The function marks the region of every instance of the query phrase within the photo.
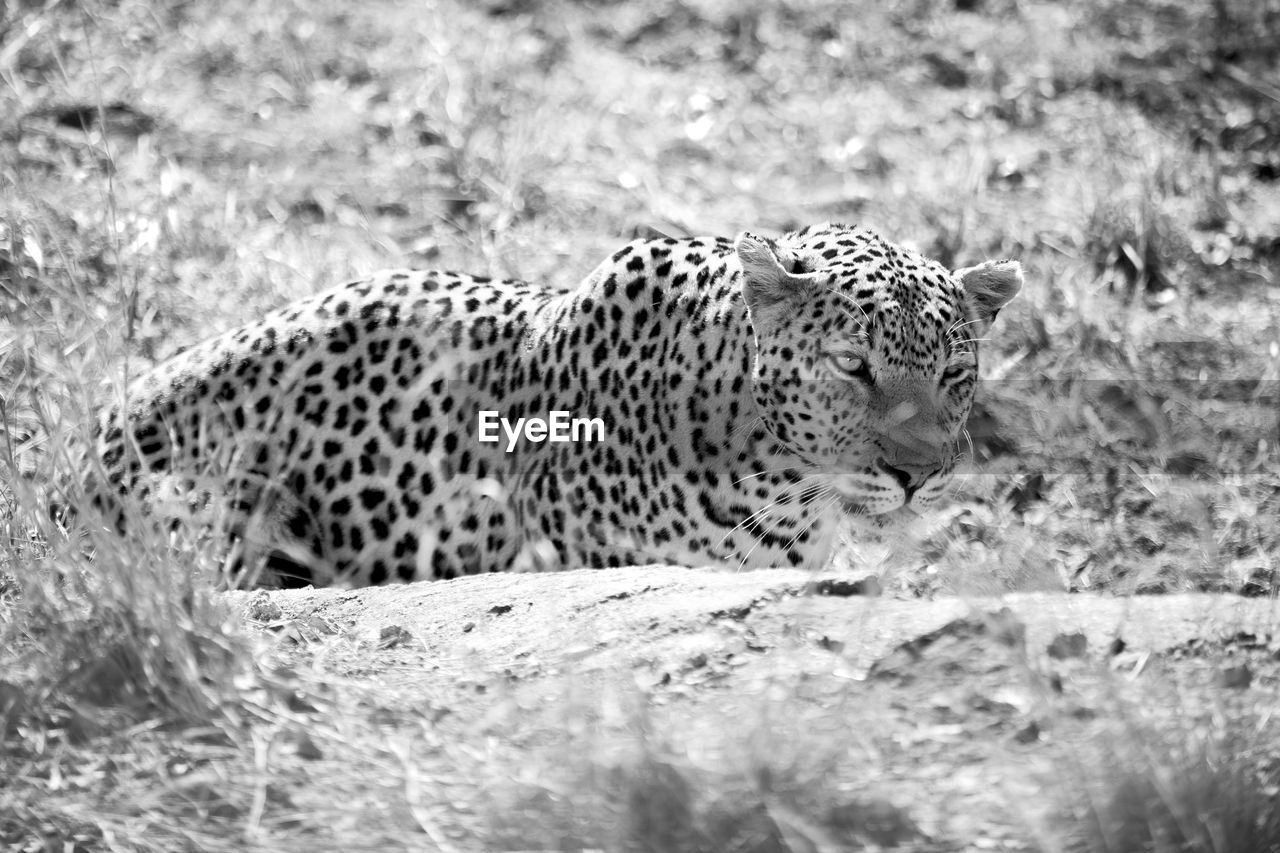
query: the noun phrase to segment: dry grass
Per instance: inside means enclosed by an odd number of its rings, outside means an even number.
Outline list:
[[[1019,256],[1031,283],[986,345],[986,422],[974,428],[979,469],[959,487],[955,509],[910,550],[848,552],[842,559],[885,572],[894,590],[922,594],[1060,588],[1148,591],[1210,589],[1274,595],[1280,537],[1280,306],[1278,302],[1280,87],[1272,55],[1280,20],[1276,4],[1226,0],[1189,6],[1146,0],[889,4],[665,2],[613,4],[495,0],[481,4],[113,3],[7,1],[0,16],[0,358],[5,518],[1,552],[0,843],[16,850],[386,849],[423,843],[458,850],[489,820],[497,843],[573,850],[589,842],[620,850],[799,850],[925,844],[891,805],[817,797],[824,746],[783,785],[774,758],[718,774],[691,768],[651,730],[619,761],[603,757],[616,732],[560,791],[535,783],[476,818],[443,818],[439,803],[478,798],[467,748],[441,743],[414,757],[406,744],[375,743],[377,727],[323,689],[324,674],[283,673],[207,590],[207,556],[195,537],[64,532],[49,521],[48,503],[78,501],[66,475],[87,411],[119,387],[122,363],[134,371],[207,333],[344,278],[388,265],[436,266],[570,284],[637,229],[716,234],[831,219],[860,220],[959,265],[988,256]],[[1113,776],[1092,807],[1098,828],[1082,850],[1275,849],[1276,828],[1245,767],[1199,757],[1170,765],[1160,757]],[[512,801],[509,827],[492,818]],[[1230,805],[1217,824],[1199,817]]]
[[[1071,816],[1070,828],[1064,833],[1070,841],[1061,847],[1080,853],[1117,853],[1127,851],[1222,853],[1226,851],[1271,851],[1280,849],[1280,825],[1274,805],[1277,779],[1274,757],[1259,755],[1257,742],[1239,736],[1207,742],[1203,733],[1179,738],[1129,727],[1087,766],[1075,765],[1070,783],[1060,789],[1068,801],[1063,813]]]

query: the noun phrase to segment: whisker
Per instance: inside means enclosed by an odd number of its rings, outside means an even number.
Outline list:
[[[949,497],[954,498],[958,496],[962,484],[959,478],[952,477],[948,484]],[[967,429],[963,430],[966,440],[968,441],[971,455],[974,453],[973,445]],[[961,454],[957,454],[953,460],[953,469],[963,458]]]
[[[975,319],[971,320],[959,321],[949,326],[947,332],[949,334],[953,334],[966,327],[976,325],[981,322],[980,319]]]
[[[955,323],[947,329],[946,336],[953,346],[963,346],[969,344],[975,344],[989,341],[989,338],[962,337],[960,335],[961,331],[967,327],[979,324],[980,320],[976,319]]]
[[[800,507],[805,507],[828,494],[835,495],[822,510],[823,513],[839,496],[829,487],[817,489],[811,497],[802,499]],[[763,537],[757,535],[755,543],[739,561],[737,570],[740,571],[744,569],[750,557],[763,541]],[[784,553],[792,546],[798,537],[811,527],[801,524],[796,534],[787,541],[782,549]]]
[[[815,513],[818,517],[824,514],[841,498],[839,494],[829,490],[829,497],[825,504]],[[806,532],[809,528],[802,527],[782,548],[784,554],[789,551],[802,534]]]
[[[742,449],[737,443],[739,440],[744,443],[750,436],[757,426],[764,423],[764,419],[762,415],[758,415],[754,418],[746,421],[731,431],[726,441],[727,448],[731,454],[737,454]]]
[[[732,482],[732,485],[737,485],[747,480],[767,475],[784,473],[790,471],[806,470],[806,466],[799,465],[795,466],[788,466],[781,468],[763,471],[746,475]]]
[[[770,512],[783,504],[783,499],[788,498],[794,493],[806,487],[808,483],[825,475],[819,472],[812,474],[786,486],[773,500],[750,514],[728,531],[717,544],[721,544],[735,532],[742,528],[762,513]],[[800,506],[805,506],[802,502]]]
[[[845,308],[841,305],[841,310],[844,315],[851,321],[857,325],[861,321]]]
[[[761,516],[761,520],[779,506],[778,502],[774,501],[767,504],[748,515],[727,532],[724,535],[717,544],[721,545],[734,533],[740,529],[744,529],[754,519]]]
[[[834,288],[828,287],[826,290],[856,308],[862,315],[867,324],[871,323],[871,318],[860,304],[850,296]],[[857,322],[857,319],[851,316],[850,318]]]

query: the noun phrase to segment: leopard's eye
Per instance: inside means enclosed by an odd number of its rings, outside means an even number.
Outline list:
[[[829,356],[829,360],[833,368],[840,374],[858,379],[868,384],[874,382],[869,366],[864,358],[856,355],[841,353],[834,353]]]
[[[970,369],[968,364],[961,363],[949,366],[944,370],[942,378],[943,383],[953,383],[961,380],[966,376]]]

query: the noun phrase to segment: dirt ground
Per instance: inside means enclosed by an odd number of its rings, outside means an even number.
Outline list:
[[[726,753],[762,751],[774,765],[786,765],[788,753],[818,746],[837,765],[821,768],[842,791],[863,843],[912,850],[1051,850],[1051,813],[1062,809],[1064,788],[1088,787],[1095,750],[1115,750],[1143,731],[1187,734],[1213,717],[1263,718],[1280,700],[1280,666],[1274,641],[1278,611],[1274,600],[1196,594],[1117,598],[1083,594],[1012,594],[1005,597],[903,601],[861,594],[859,578],[769,569],[735,574],[651,566],[542,575],[494,575],[444,582],[372,589],[232,593],[227,596],[260,630],[281,666],[320,673],[342,699],[362,706],[380,725],[369,737],[393,738],[397,719],[418,730],[423,709],[434,709],[438,738],[475,741],[479,724],[517,766],[543,767],[528,783],[555,790],[554,778],[582,752],[598,753],[598,743],[641,723],[672,738],[657,749],[686,773],[721,762]],[[780,805],[768,817],[781,840],[768,850],[821,850],[822,832]],[[464,814],[441,817],[459,839],[478,838]],[[492,824],[481,834],[494,849],[510,849]],[[474,756],[477,780],[492,754]],[[546,765],[529,756],[546,751]]]

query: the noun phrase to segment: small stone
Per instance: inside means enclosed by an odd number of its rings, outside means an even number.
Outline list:
[[[839,654],[845,649],[845,643],[841,641],[832,639],[825,635],[817,638],[817,645],[824,650]]]
[[[1038,742],[1041,736],[1041,728],[1035,720],[1031,720],[1014,734],[1014,740],[1021,744],[1028,744]]]
[[[983,617],[983,626],[997,641],[1011,648],[1022,648],[1025,641],[1026,626],[1009,607],[1003,607],[998,610],[987,612]]]
[[[813,582],[809,588],[812,593],[819,596],[842,597],[862,596],[877,597],[883,592],[878,576],[870,575],[864,578],[854,581],[837,578],[826,578]]]
[[[324,618],[314,614],[310,614],[295,621],[300,628],[316,635],[329,635],[336,634],[338,630],[337,626]]]
[[[258,590],[250,599],[245,608],[245,617],[253,621],[267,623],[280,621],[283,617],[283,611],[272,599],[269,593],[264,590]]]
[[[1081,658],[1086,654],[1088,643],[1087,636],[1081,632],[1074,632],[1070,633],[1061,633],[1054,637],[1048,647],[1048,654],[1051,659],[1062,660],[1072,658]]]
[[[381,629],[379,637],[379,647],[383,649],[388,649],[409,643],[413,640],[412,634],[406,629],[398,625],[387,625]]]
[[[934,79],[945,88],[960,88],[966,86],[969,81],[969,73],[957,56],[948,56],[938,52],[929,52],[921,55],[921,59],[928,65],[933,74]]]
[[[1246,663],[1241,665],[1227,667],[1219,671],[1216,679],[1218,686],[1228,689],[1247,689],[1252,683],[1252,671]]]

